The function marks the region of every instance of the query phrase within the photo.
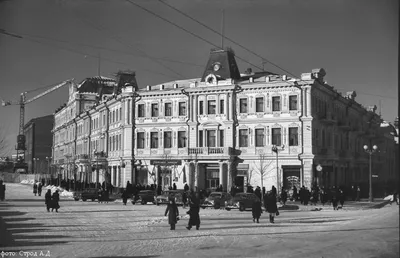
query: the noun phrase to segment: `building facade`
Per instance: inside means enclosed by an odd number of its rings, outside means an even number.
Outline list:
[[[384,146],[387,153],[396,148],[391,132],[385,134],[381,129],[382,120],[376,112],[376,107],[364,107],[355,101],[356,92],[349,92],[344,95],[338,92],[324,81],[325,69],[315,69],[297,79],[268,72],[253,72],[249,69],[244,73],[240,73],[232,50],[212,50],[202,77],[149,86],[139,89],[133,74],[120,73],[116,80],[107,79],[107,87],[103,80],[98,80],[90,87],[86,86],[88,79],[70,91],[70,99],[65,107],[55,112],[54,140],[54,161],[61,166],[73,160],[74,170],[83,178],[96,182],[105,180],[118,187],[124,187],[127,181],[143,184],[156,184],[165,188],[175,184],[181,189],[186,183],[193,189],[213,189],[220,185],[228,192],[233,186],[245,190],[245,185],[262,186],[270,189],[274,184],[278,189],[304,185],[308,187],[315,183],[321,186],[346,186],[368,180],[369,157],[362,147],[366,144]],[[378,152],[373,157],[373,170],[382,174],[381,178],[389,179],[396,172],[395,157]],[[390,164],[381,172],[381,164]]]
[[[26,138],[26,143],[25,160],[28,166],[28,173],[37,174],[45,178],[49,177],[50,173],[50,168],[52,153],[52,131],[54,120],[54,115],[48,115],[46,116],[40,117],[32,119],[24,125],[24,134]]]

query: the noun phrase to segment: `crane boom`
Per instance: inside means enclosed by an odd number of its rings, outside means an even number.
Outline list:
[[[26,148],[25,145],[24,124],[25,109],[25,105],[38,99],[39,98],[44,96],[59,88],[73,82],[74,79],[70,79],[62,82],[51,88],[47,90],[28,100],[26,100],[26,93],[28,92],[24,92],[20,94],[20,100],[18,101],[2,101],[2,105],[4,106],[13,105],[20,105],[20,117],[19,130],[19,134],[17,137],[17,144],[16,148],[17,152],[17,155],[19,158],[21,153],[23,155],[23,159],[25,159],[25,152]]]
[[[48,94],[49,93],[50,93],[55,90],[69,83],[72,83],[73,79],[69,80],[67,80],[49,89],[30,99],[25,101],[24,104],[27,104],[43,96]]]

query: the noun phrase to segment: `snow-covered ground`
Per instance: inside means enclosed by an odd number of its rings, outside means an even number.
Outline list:
[[[388,205],[381,209],[367,210],[344,210],[334,211],[328,208],[325,212],[311,211],[282,211],[275,224],[269,223],[267,214],[263,213],[259,224],[253,223],[250,210],[244,212],[207,209],[200,209],[201,227],[198,231],[192,228],[189,232],[185,227],[188,221],[187,209],[179,208],[181,219],[178,223],[175,231],[169,231],[168,218],[164,216],[165,206],[145,205],[127,203],[126,207],[120,203],[101,204],[96,202],[75,201],[62,197],[60,213],[47,213],[43,204],[35,201],[43,197],[34,197],[27,186],[15,185],[7,187],[7,198],[12,200],[12,206],[0,204],[0,213],[15,241],[3,250],[50,251],[52,257],[117,257],[130,256],[167,257],[320,257],[398,257],[399,243],[399,205]]]

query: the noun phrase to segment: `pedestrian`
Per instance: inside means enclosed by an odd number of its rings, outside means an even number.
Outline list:
[[[287,193],[285,189],[282,189],[281,196],[281,201],[283,204],[283,206],[285,206],[287,201]]]
[[[261,189],[258,185],[254,191],[254,193],[260,200],[261,198]]]
[[[36,181],[33,185],[33,193],[35,197],[37,194],[38,188],[38,184],[37,186]]]
[[[184,187],[184,191],[187,192],[189,191],[189,187],[187,183],[185,183]]]
[[[52,213],[55,208],[56,212],[58,212],[59,207],[60,209],[59,200],[60,200],[59,195],[59,191],[57,190],[53,193],[52,198],[52,202],[51,200],[52,206]]]
[[[187,199],[188,201],[187,193],[185,190],[182,194],[182,199],[183,207],[184,209],[187,205]]]
[[[189,199],[190,210],[186,213],[190,216],[188,224],[187,229],[190,230],[192,226],[196,226],[196,229],[199,230],[200,224],[200,219],[199,215],[200,207],[200,201],[199,194],[194,195],[196,194],[193,191]]]
[[[178,208],[175,202],[174,198],[169,198],[169,202],[166,208],[165,212],[165,216],[167,216],[168,213],[168,222],[170,225],[170,230],[175,230],[175,226],[178,220],[179,212]]]
[[[292,196],[294,201],[297,201],[298,197],[298,194],[296,186],[294,184],[293,189],[293,195]]]
[[[360,200],[360,195],[361,193],[360,186],[357,186],[356,201],[359,202]]]
[[[121,197],[122,197],[123,203],[125,206],[127,204],[127,200],[129,195],[127,192],[127,190],[124,190]]]
[[[173,183],[173,190],[177,190],[177,187],[175,183]]]
[[[0,180],[0,201],[4,201],[5,197],[5,195],[6,187],[4,183],[3,185],[3,180]]]
[[[52,207],[52,198],[51,191],[52,190],[48,189],[45,195],[45,202],[47,211],[50,212],[50,208]]]
[[[336,192],[332,192],[331,196],[332,200],[331,198],[332,205],[334,210],[338,210],[338,196]]]
[[[42,185],[39,181],[38,186],[38,196],[41,196],[42,190]]]
[[[278,208],[276,202],[276,196],[272,190],[268,192],[267,193],[264,200],[265,209],[269,214],[269,219],[271,223],[274,223],[274,217],[277,215],[279,215]]]
[[[325,202],[326,204],[327,198],[327,194],[324,188],[321,188],[320,193],[320,200],[323,206],[324,206]]]
[[[259,221],[262,211],[262,205],[260,199],[255,199],[257,200],[253,202],[252,206],[252,210],[253,222],[255,222],[259,223]]]
[[[338,200],[340,203],[342,209],[344,204],[345,198],[345,197],[344,193],[342,189],[339,189],[338,194]]]

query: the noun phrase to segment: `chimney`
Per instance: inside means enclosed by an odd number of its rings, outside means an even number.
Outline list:
[[[287,75],[282,75],[282,80],[285,81],[287,80]]]
[[[173,88],[176,89],[178,88],[178,84],[176,82],[174,85],[173,83]]]
[[[353,100],[354,100],[356,96],[356,92],[354,91],[348,91],[350,92],[346,92],[346,98]]]
[[[151,86],[149,85],[147,85],[146,88],[147,91],[151,91]]]
[[[161,84],[160,86],[160,90],[164,90],[164,84]]]
[[[270,77],[268,76],[266,76],[265,79],[266,82],[270,82]]]
[[[250,77],[249,80],[250,83],[253,83],[254,79],[253,77]]]
[[[371,112],[374,112],[375,113],[377,109],[377,106],[375,105],[371,106],[368,106],[367,110]]]

